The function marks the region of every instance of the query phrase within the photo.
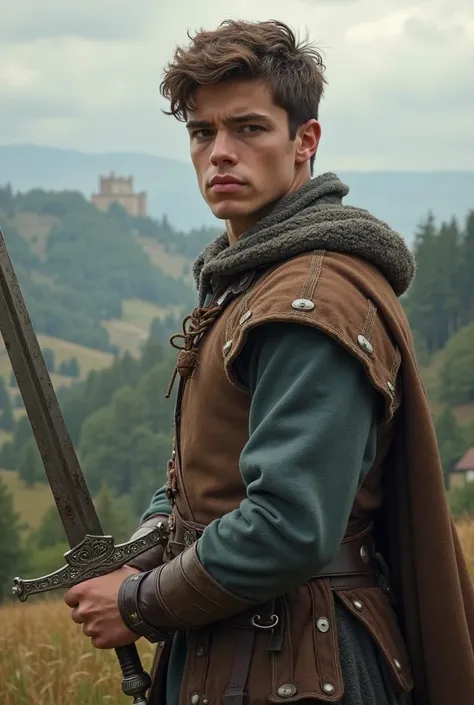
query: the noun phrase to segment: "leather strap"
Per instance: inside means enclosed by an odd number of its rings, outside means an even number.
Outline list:
[[[162,632],[144,621],[138,605],[138,594],[141,582],[151,571],[128,576],[120,585],[118,597],[118,607],[123,621],[128,628],[135,633],[146,638],[152,643],[163,641],[169,638],[170,634]]]
[[[348,589],[378,586],[378,567],[371,527],[369,527],[364,531],[343,541],[337,554],[331,563],[324,567],[314,578],[328,578],[332,589]]]
[[[243,705],[245,697],[245,689],[247,682],[251,664],[255,637],[255,629],[241,629],[238,640],[235,658],[231,677],[223,697],[223,701],[224,705]]]

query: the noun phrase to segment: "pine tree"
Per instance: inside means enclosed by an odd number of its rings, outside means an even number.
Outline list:
[[[132,512],[125,498],[118,499],[113,491],[108,487],[106,483],[103,483],[101,489],[94,502],[104,534],[113,536],[115,544],[128,540],[136,527],[136,522]]]
[[[461,235],[456,221],[454,218],[449,224],[443,223],[440,229],[437,241],[438,259],[438,273],[437,286],[440,308],[438,312],[438,329],[441,337],[440,342],[442,347],[450,337],[455,334],[459,327],[460,315],[460,299],[459,280]]]
[[[63,543],[66,539],[64,529],[55,504],[46,510],[43,516],[35,536],[34,537],[35,546],[39,549],[44,549]]]
[[[424,223],[420,224],[415,236],[414,253],[417,265],[417,272],[412,286],[405,299],[405,305],[408,317],[413,329],[419,334],[420,344],[424,340],[429,354],[439,349],[441,337],[437,330],[437,312],[439,308],[439,297],[437,293],[438,266],[437,253],[437,234],[434,217],[431,212]]]
[[[463,242],[461,246],[461,252],[459,272],[459,281],[461,305],[461,324],[465,325],[474,321],[474,287],[473,283],[474,279],[474,210],[467,215]]]
[[[0,412],[0,428],[7,431],[12,431],[14,427],[14,421],[12,405],[9,397],[8,392],[4,401],[3,408]]]
[[[49,372],[52,373],[55,371],[55,354],[54,350],[47,348],[45,348],[42,352],[45,363]]]
[[[69,364],[69,376],[73,378],[77,378],[80,377],[80,366],[78,361],[76,357],[74,357],[70,359]]]
[[[449,488],[449,478],[455,464],[462,455],[466,448],[466,440],[461,427],[453,413],[450,407],[446,407],[435,420],[435,429],[442,463],[445,482],[445,486]]]
[[[0,467],[4,469],[14,470],[16,465],[15,458],[15,453],[13,443],[6,441],[2,446],[0,450]]]
[[[44,479],[44,474],[42,471],[42,466],[40,457],[37,449],[33,441],[29,441],[23,448],[20,457],[18,469],[20,479],[24,482],[27,487],[33,487],[38,482]]]
[[[12,494],[8,491],[6,484],[0,479],[0,603],[10,591],[14,578],[20,571],[25,562],[25,556],[22,549],[21,542],[20,528],[21,526],[19,516],[14,510]]]
[[[3,376],[0,376],[0,411],[4,409],[5,404],[9,401],[9,396],[8,392],[6,388],[5,381]]]

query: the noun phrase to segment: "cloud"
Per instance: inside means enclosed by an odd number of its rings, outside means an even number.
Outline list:
[[[92,39],[116,41],[139,36],[146,27],[148,18],[153,11],[149,0],[99,0],[81,0],[81,2],[65,2],[65,0],[15,0],[2,15],[0,26],[0,38],[9,42],[30,42],[38,39],[55,38],[66,36],[77,36]]]
[[[189,0],[177,0],[165,8],[154,0],[87,0],[73,4],[58,0],[17,0],[2,20],[0,31],[0,110],[2,125],[0,140],[4,143],[23,141],[94,151],[140,151],[188,160],[187,134],[181,125],[160,112],[165,105],[157,92],[163,67],[171,57],[177,43],[188,42],[187,31],[215,27],[226,18],[257,20],[276,18],[288,23],[303,37],[307,34],[323,50],[329,84],[321,108],[323,135],[318,161],[321,169],[472,169],[474,109],[474,76],[469,67],[474,65],[474,8],[471,0],[291,0],[239,0],[237,14],[234,0],[210,0],[204,4]]]

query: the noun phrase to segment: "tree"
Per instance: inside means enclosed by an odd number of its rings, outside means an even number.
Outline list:
[[[0,603],[4,600],[7,593],[9,593],[12,585],[14,576],[20,572],[25,563],[25,556],[21,546],[21,536],[20,532],[21,526],[18,514],[14,511],[13,499],[5,483],[0,479]]]
[[[12,442],[6,441],[2,446],[0,450],[0,467],[6,469],[10,470],[14,470],[16,466],[14,448]]]
[[[136,528],[136,520],[127,501],[124,497],[118,499],[115,492],[108,487],[106,483],[103,483],[100,491],[95,500],[95,506],[104,534],[112,535],[116,544],[128,540]]]
[[[80,366],[78,361],[76,357],[72,357],[69,362],[69,376],[73,378],[77,378],[80,377]]]
[[[462,455],[466,448],[466,440],[462,429],[451,409],[447,406],[435,420],[435,429],[442,463],[445,482],[445,486],[449,488],[449,477],[454,465]]]
[[[474,322],[460,330],[456,335],[451,338],[446,346],[443,361],[439,374],[439,394],[441,401],[454,406],[474,401]]]
[[[55,504],[46,510],[43,516],[35,536],[34,537],[34,543],[38,549],[44,549],[64,543],[66,539],[64,529]]]
[[[473,283],[474,261],[474,209],[467,214],[463,241],[461,247],[459,279],[459,283],[461,304],[461,325],[466,325],[474,320],[474,290]]]
[[[0,413],[0,428],[7,431],[12,431],[14,427],[14,422],[12,406],[8,393],[4,402],[2,411]]]
[[[5,381],[3,376],[0,376],[0,412],[4,407],[4,406],[9,400],[9,396],[8,392],[6,388]]]
[[[420,339],[424,339],[429,354],[440,348],[440,337],[437,330],[437,311],[440,303],[437,293],[436,283],[438,278],[437,233],[433,214],[429,213],[425,222],[420,224],[415,235],[414,248],[414,253],[417,265],[417,274],[405,300],[405,305],[408,317],[413,328],[417,332]]]
[[[464,486],[456,488],[450,491],[448,495],[448,500],[453,517],[457,520],[462,519],[470,519],[474,518],[474,482],[467,482]]]
[[[29,441],[24,446],[20,455],[20,459],[18,469],[20,479],[24,482],[27,487],[33,487],[38,482],[44,480],[44,473],[42,470],[42,465],[38,450],[33,441]]]
[[[437,239],[438,269],[436,286],[439,299],[438,320],[438,327],[440,338],[440,344],[444,345],[450,336],[454,335],[459,328],[460,310],[459,274],[460,268],[460,233],[457,223],[454,218],[449,224],[443,223],[440,229]]]
[[[50,373],[55,373],[55,351],[49,348],[45,348],[42,352],[45,363]]]

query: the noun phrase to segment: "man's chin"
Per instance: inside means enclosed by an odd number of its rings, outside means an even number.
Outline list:
[[[220,203],[212,203],[208,204],[214,216],[219,219],[224,220],[230,220],[238,218],[244,218],[250,216],[255,210],[248,204],[239,203],[239,204],[227,202],[222,202]]]

